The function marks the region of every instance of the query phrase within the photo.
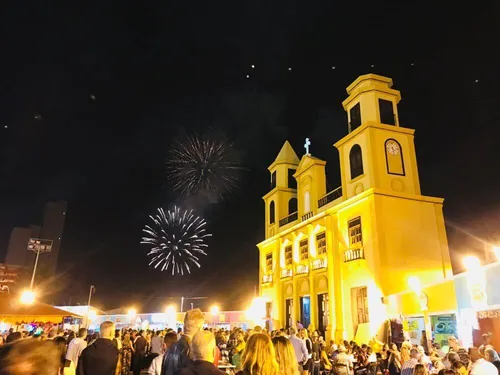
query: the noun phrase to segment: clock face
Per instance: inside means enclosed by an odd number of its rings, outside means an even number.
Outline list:
[[[387,152],[392,155],[397,155],[400,153],[400,149],[398,144],[397,143],[393,141],[389,141],[386,145]]]

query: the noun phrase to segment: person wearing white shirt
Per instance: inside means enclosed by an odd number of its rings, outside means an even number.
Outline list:
[[[154,358],[147,372],[148,375],[161,375],[162,365],[164,354],[161,354]],[[163,340],[163,353],[166,353],[171,345],[177,341],[177,334],[173,331],[166,333]]]
[[[78,336],[71,340],[68,346],[65,359],[66,359],[66,367],[71,367],[76,368],[77,364],[78,364],[78,360],[82,352],[87,346],[86,338],[87,338],[87,328],[81,328],[78,332]]]
[[[469,375],[498,375],[498,370],[496,366],[482,358],[478,348],[469,348],[469,355],[471,359],[472,365]]]

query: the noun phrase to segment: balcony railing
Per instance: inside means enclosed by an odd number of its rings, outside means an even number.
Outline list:
[[[263,284],[270,283],[272,283],[272,275],[264,275],[262,281]]]
[[[344,262],[348,262],[353,261],[360,259],[364,259],[364,250],[361,248],[357,249],[350,249],[344,252]]]
[[[298,265],[296,268],[296,273],[297,275],[301,274],[305,274],[309,273],[309,267],[306,265]]]
[[[279,220],[279,225],[280,227],[288,224],[297,220],[298,218],[298,212],[295,212]]]
[[[293,270],[291,269],[284,269],[282,270],[281,271],[281,275],[280,275],[283,280],[283,278],[292,277],[293,273]]]
[[[327,259],[325,258],[320,258],[315,260],[314,260],[311,265],[312,270],[314,270],[323,269],[327,267]]]
[[[342,187],[338,187],[324,196],[318,200],[318,208],[320,208],[333,201],[338,198],[342,197]]]
[[[314,216],[313,212],[311,211],[303,215],[302,216],[302,221],[304,221]]]

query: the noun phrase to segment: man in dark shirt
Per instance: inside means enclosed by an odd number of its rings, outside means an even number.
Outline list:
[[[113,342],[115,327],[114,323],[110,321],[105,321],[100,326],[100,336],[94,343],[83,350],[78,362],[76,373],[78,375],[115,375],[117,365],[119,356],[119,352]]]
[[[146,339],[144,337],[144,332],[145,331],[141,330],[135,340],[134,345],[135,349],[134,358],[134,375],[140,375],[141,370],[144,363],[144,359],[146,355],[147,347],[148,344]]]
[[[214,358],[215,348],[216,348],[214,335],[209,331],[205,330],[201,330],[192,337],[191,347],[192,359],[186,367],[180,369],[179,375],[224,375],[224,372],[220,371],[214,364]]]

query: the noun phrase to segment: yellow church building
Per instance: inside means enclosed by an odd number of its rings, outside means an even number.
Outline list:
[[[348,134],[334,144],[340,155],[341,186],[331,191],[326,191],[325,162],[309,154],[309,138],[305,143],[306,152],[300,160],[289,143],[285,142],[275,161],[270,165],[271,189],[263,198],[265,203],[265,239],[257,245],[260,253],[260,297],[266,301],[266,317],[274,329],[294,326],[298,322],[326,333],[326,337],[338,340],[358,338],[366,340],[374,337],[385,322],[394,317],[424,316],[427,333],[431,330],[430,315],[456,312],[457,307],[443,213],[443,199],[421,195],[413,130],[400,126],[397,106],[401,98],[400,92],[392,88],[392,79],[374,74],[359,76],[347,89],[348,96],[342,104],[348,115]]]

